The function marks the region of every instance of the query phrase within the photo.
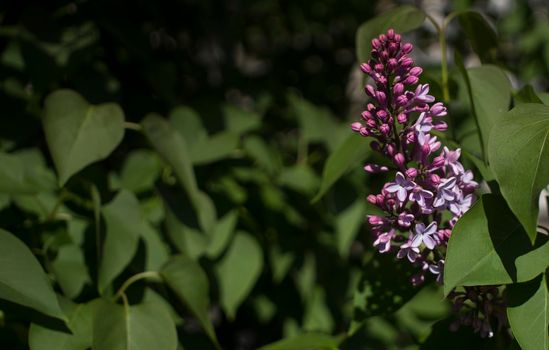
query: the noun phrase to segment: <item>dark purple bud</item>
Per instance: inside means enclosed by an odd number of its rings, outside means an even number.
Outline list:
[[[416,136],[414,132],[409,132],[406,136],[407,143],[410,144],[414,143],[416,140]]]
[[[367,95],[373,98],[375,98],[375,90],[373,86],[368,84],[365,87],[365,91]]]
[[[393,95],[396,96],[402,95],[404,91],[404,85],[401,83],[396,83],[393,88]]]
[[[363,127],[359,130],[360,135],[363,136],[370,136],[370,133],[367,128]]]
[[[395,101],[398,106],[403,106],[407,105],[408,101],[407,97],[405,95],[401,95],[397,97]]]
[[[421,104],[420,104],[414,108],[414,111],[421,112],[425,112],[429,110],[429,106],[427,104],[423,103]]]
[[[369,74],[372,70],[371,66],[369,64],[365,63],[362,63],[360,67],[361,69],[364,73]]]
[[[384,110],[378,110],[376,114],[378,118],[382,120],[382,121],[386,121],[388,116],[388,113]]]
[[[395,69],[397,67],[398,63],[398,61],[394,58],[390,58],[387,63],[388,67],[391,71]]]
[[[382,91],[377,91],[375,96],[378,102],[382,105],[386,105],[386,94]]]
[[[403,167],[405,163],[405,158],[403,154],[402,153],[398,153],[393,156],[393,160],[394,164],[398,166],[399,167]]]
[[[384,218],[381,217],[376,215],[368,215],[368,221],[370,225],[375,225],[373,226],[382,225],[384,222]]]
[[[387,60],[389,57],[389,52],[388,54],[387,50],[382,50],[384,51],[380,52],[380,58],[383,60]]]
[[[403,124],[407,122],[408,120],[407,114],[403,113],[399,113],[397,117],[397,121],[401,124]]]
[[[402,57],[401,60],[400,65],[404,68],[409,67],[413,65],[413,60],[411,58],[407,57]]]
[[[417,172],[418,173],[416,168],[410,168],[406,170],[406,176],[412,179],[413,179],[417,176]]]
[[[387,49],[390,54],[393,55],[398,51],[399,45],[397,43],[393,42],[392,42],[388,44]]]
[[[373,119],[369,119],[366,121],[366,125],[370,128],[374,128],[377,127],[377,124],[375,120]]]
[[[385,42],[387,39],[386,35],[385,34],[381,34],[379,35],[379,39],[381,42]]]
[[[445,161],[444,157],[442,155],[434,158],[431,166],[434,168],[438,168],[444,165]]]
[[[431,106],[430,112],[432,116],[437,117],[446,115],[446,108],[442,103],[438,102]]]
[[[399,34],[395,34],[394,39],[395,42],[400,42],[401,40],[401,35]]]
[[[423,69],[420,67],[414,67],[410,69],[409,74],[414,76],[418,76],[422,73]]]
[[[385,135],[388,135],[390,133],[391,129],[389,125],[387,124],[382,124],[379,128],[380,132]]]
[[[389,156],[393,156],[395,154],[396,150],[396,149],[395,145],[391,144],[388,144],[386,147],[386,151]]]
[[[372,116],[370,112],[368,111],[363,111],[361,114],[362,118],[365,120],[372,119]]]
[[[416,84],[419,80],[420,79],[416,76],[410,75],[405,79],[403,83],[406,85],[412,85]]]
[[[380,143],[376,141],[372,141],[370,144],[370,147],[375,151],[380,151],[381,149],[381,145]]]
[[[386,203],[387,207],[392,209],[396,207],[396,200],[391,198],[390,198],[386,200]]]
[[[430,150],[430,145],[428,143],[424,143],[422,146],[421,151],[424,156],[426,156],[430,154],[431,148]]]
[[[371,112],[374,111],[375,111],[376,108],[374,104],[370,103],[368,103],[367,106],[367,110]]]
[[[362,124],[359,122],[355,122],[351,124],[351,129],[356,132],[359,132],[362,127]]]
[[[441,180],[441,178],[436,174],[431,174],[429,178],[429,179],[433,185],[437,185],[440,184]]]
[[[375,205],[377,204],[377,197],[375,195],[371,194],[367,196],[367,200],[370,204]]]
[[[390,38],[388,39],[393,40],[394,36],[395,36],[395,32],[394,29],[390,28],[389,30],[388,28],[387,34],[387,38]]]
[[[433,125],[434,129],[439,131],[443,131],[447,130],[448,126],[446,122],[440,122]]]
[[[371,44],[374,49],[379,50],[381,47],[381,43],[379,39],[378,38],[374,38],[373,40],[372,38]]]
[[[409,43],[407,43],[402,46],[401,51],[405,54],[409,54],[413,49],[413,45]]]
[[[382,73],[384,69],[384,65],[380,63],[378,63],[374,65],[374,70],[379,73]]]

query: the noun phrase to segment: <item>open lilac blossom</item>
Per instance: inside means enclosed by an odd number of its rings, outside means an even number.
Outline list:
[[[361,121],[352,124],[351,129],[364,137],[372,138],[371,148],[388,159],[392,166],[379,164],[367,164],[365,170],[371,174],[396,170],[394,181],[384,185],[380,194],[368,196],[368,200],[386,214],[368,217],[374,237],[374,246],[382,253],[396,252],[397,258],[407,260],[419,270],[412,278],[411,283],[415,285],[423,283],[429,275],[436,277],[436,281],[442,284],[446,248],[453,228],[457,221],[471,206],[475,200],[474,192],[479,186],[470,170],[465,170],[460,161],[461,149],[451,150],[446,146],[441,149],[443,143],[431,132],[447,130],[448,125],[440,119],[448,114],[446,107],[429,94],[429,84],[419,84],[422,68],[415,66],[410,54],[413,48],[411,44],[401,42],[401,36],[392,29],[372,40],[371,59],[359,67],[372,79],[363,90],[372,99],[361,114]],[[493,335],[491,317],[488,321],[470,320],[479,323],[473,327],[482,335],[489,336]],[[459,303],[463,295],[456,294],[454,301]],[[483,297],[480,291],[478,297]]]

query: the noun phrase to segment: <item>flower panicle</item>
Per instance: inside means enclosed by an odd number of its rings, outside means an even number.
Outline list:
[[[370,60],[359,67],[372,80],[363,89],[371,100],[361,114],[361,120],[351,124],[352,130],[364,137],[372,138],[371,148],[388,159],[387,164],[365,164],[364,169],[367,173],[395,172],[394,180],[385,184],[380,193],[368,195],[367,200],[385,213],[381,216],[369,215],[368,222],[374,237],[374,246],[382,253],[395,252],[398,259],[406,259],[419,268],[417,273],[411,279],[411,284],[416,285],[423,283],[427,274],[435,275],[438,284],[443,282],[444,259],[448,241],[455,223],[475,202],[475,191],[479,186],[470,170],[466,170],[459,161],[461,149],[453,150],[443,146],[433,131],[443,132],[449,126],[441,119],[448,114],[446,107],[429,94],[429,85],[419,83],[423,69],[415,65],[410,55],[414,46],[409,43],[403,43],[400,35],[390,28],[386,34],[382,34],[371,42],[372,48]]]

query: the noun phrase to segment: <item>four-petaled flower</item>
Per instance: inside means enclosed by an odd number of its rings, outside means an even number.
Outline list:
[[[436,236],[437,228],[437,223],[434,221],[426,227],[423,223],[416,224],[415,229],[415,234],[412,240],[411,246],[415,247],[419,247],[423,243],[428,249],[432,250],[437,244],[437,234]]]
[[[397,197],[400,202],[404,202],[408,195],[408,191],[412,190],[416,185],[413,181],[408,180],[401,172],[397,172],[394,183],[390,183],[389,185],[385,187],[385,190],[390,193],[396,193]]]
[[[438,208],[444,206],[448,202],[454,200],[456,196],[454,189],[457,181],[455,177],[451,177],[442,181],[437,188],[437,193],[433,202],[433,205]]]

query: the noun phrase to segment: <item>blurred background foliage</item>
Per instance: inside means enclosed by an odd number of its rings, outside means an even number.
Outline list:
[[[384,177],[364,175],[361,163],[368,150],[348,143],[349,125],[365,102],[355,51],[355,33],[361,23],[396,5],[414,4],[439,19],[453,10],[477,9],[487,17],[498,34],[498,51],[491,61],[506,70],[516,89],[529,82],[539,91],[547,91],[549,83],[549,10],[545,1],[327,1],[232,0],[228,1],[24,1],[4,1],[0,6],[0,149],[8,156],[1,167],[17,163],[34,176],[39,192],[31,194],[0,193],[0,225],[25,242],[37,256],[58,292],[78,304],[98,298],[97,284],[112,293],[129,277],[142,271],[159,269],[173,254],[184,253],[205,271],[209,284],[209,316],[223,349],[254,349],[274,341],[310,331],[338,334],[346,332],[353,318],[353,294],[364,273],[373,316],[342,345],[342,349],[403,349],[434,346],[430,328],[438,329],[437,337],[448,332],[443,320],[450,312],[434,284],[419,290],[394,290],[390,284],[407,285],[406,275],[386,273],[393,263],[375,257],[364,221],[367,210],[364,196],[379,189]],[[124,112],[127,129],[123,140],[106,159],[94,163],[70,178],[62,189],[57,188],[53,162],[42,127],[44,97],[61,88],[76,90],[89,104],[117,103]],[[159,113],[184,138],[198,187],[213,201],[218,220],[213,223],[195,214],[196,205],[174,163],[159,156],[157,145],[135,129],[148,113]],[[169,300],[181,346],[190,349],[214,348],[189,307],[177,304],[174,293],[153,284],[137,283],[127,290],[132,305],[145,300]],[[109,260],[115,270],[103,275],[96,252],[95,231],[105,240],[105,231],[120,229],[117,215],[142,223],[140,237]],[[439,98],[440,51],[434,30],[427,21],[419,30],[405,36],[416,45],[416,64],[424,66],[434,94]],[[0,343],[6,349],[27,348],[28,317],[24,310],[1,304]],[[337,150],[357,159],[356,166],[334,185],[320,183],[329,156]],[[458,25],[453,22],[448,31],[449,57],[459,51],[468,67],[479,62]],[[451,109],[468,126],[468,103],[459,78],[453,80]],[[125,210],[135,204],[138,198],[138,213]],[[348,171],[332,163],[332,172]],[[479,150],[471,139],[471,151]],[[465,339],[458,333],[447,337]]]

